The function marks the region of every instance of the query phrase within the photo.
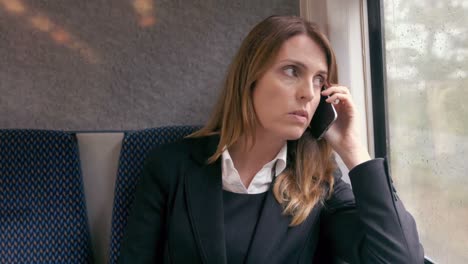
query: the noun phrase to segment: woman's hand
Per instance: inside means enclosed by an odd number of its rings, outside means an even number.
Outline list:
[[[321,93],[325,96],[331,96],[325,100],[329,103],[333,103],[339,117],[326,133],[325,138],[342,159],[348,168],[350,170],[360,163],[370,160],[370,157],[366,148],[360,143],[360,131],[359,126],[358,113],[348,88],[344,86],[332,85]]]

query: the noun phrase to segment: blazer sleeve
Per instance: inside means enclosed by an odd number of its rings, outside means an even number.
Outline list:
[[[397,194],[388,171],[386,160],[382,159],[374,159],[358,165],[349,172],[352,188],[340,178],[336,179],[333,195],[326,201],[321,220],[322,235],[330,246],[333,253],[349,263],[424,263],[424,252],[419,240],[415,222],[412,216],[407,212]]]
[[[153,152],[145,162],[142,176],[137,186],[134,199],[121,245],[119,263],[162,263],[165,239],[165,223],[168,184],[163,178],[164,174],[160,170],[160,158],[156,160],[157,153]]]

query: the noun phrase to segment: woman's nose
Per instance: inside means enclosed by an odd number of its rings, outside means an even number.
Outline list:
[[[299,88],[298,94],[299,92],[298,96],[300,100],[310,101],[314,98],[316,91],[315,93],[314,85],[312,81],[308,82],[303,85],[302,86],[300,90]]]

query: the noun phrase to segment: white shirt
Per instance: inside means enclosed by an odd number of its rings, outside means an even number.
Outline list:
[[[281,173],[286,167],[287,148],[287,144],[285,144],[273,160],[265,164],[260,171],[257,172],[250,184],[248,188],[245,187],[240,178],[240,176],[227,149],[224,150],[222,154],[222,175],[223,189],[230,192],[248,194],[256,194],[265,192],[269,189],[270,185],[273,180],[272,175],[272,170],[274,165],[276,164],[275,171],[275,177]]]

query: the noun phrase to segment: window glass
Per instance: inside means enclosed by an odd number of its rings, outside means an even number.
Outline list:
[[[392,173],[399,195],[416,220],[426,255],[439,263],[468,263],[468,44],[468,1],[464,0],[429,1],[423,0],[384,0],[384,19],[386,55],[387,90],[389,137],[389,153]]]

